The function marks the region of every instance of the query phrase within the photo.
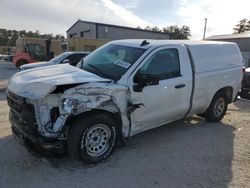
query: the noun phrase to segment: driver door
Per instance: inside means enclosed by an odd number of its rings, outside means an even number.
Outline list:
[[[168,122],[183,118],[188,110],[190,102],[191,89],[192,83],[191,77],[184,77],[181,67],[178,49],[178,47],[174,48],[168,48],[164,47],[154,51],[142,62],[142,66],[129,78],[131,96],[133,104],[139,104],[140,107],[134,110],[130,115],[132,127],[131,128],[131,135],[138,133],[151,128],[159,126]],[[150,85],[154,82],[149,83],[149,85],[144,86],[141,92],[135,91],[133,87],[137,83],[134,83],[134,77],[138,75],[152,75],[160,80],[157,85]]]

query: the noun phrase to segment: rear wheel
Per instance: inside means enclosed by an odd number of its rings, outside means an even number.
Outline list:
[[[206,112],[202,114],[204,118],[205,118],[209,121],[213,122],[217,122],[221,120],[224,116],[226,113],[228,105],[228,102],[226,94],[223,92],[218,92],[214,97],[209,107]]]
[[[69,154],[72,158],[76,160],[80,160],[89,163],[95,163],[103,160],[107,158],[112,152],[117,139],[117,132],[115,123],[112,118],[107,115],[102,114],[98,114],[91,117],[86,117],[79,119],[73,124],[68,136],[67,146]]]
[[[16,63],[16,67],[18,68],[23,65],[28,63],[28,62],[24,60],[21,60]]]

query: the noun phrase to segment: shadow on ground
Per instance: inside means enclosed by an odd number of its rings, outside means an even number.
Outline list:
[[[243,110],[247,112],[250,111],[250,98],[249,100],[247,99],[238,99],[235,103],[234,101],[234,105],[240,109],[241,110]]]
[[[1,71],[0,69],[1,74],[0,75],[0,79],[1,81],[6,80],[8,80],[13,74],[17,72],[17,68],[15,66],[12,62],[2,61],[0,61],[0,65]]]
[[[233,157],[234,133],[235,128],[232,125],[220,123],[208,123],[195,116],[189,121],[180,121],[138,135],[131,138],[128,145],[122,148],[117,148],[108,160],[97,165],[85,165],[71,160],[66,156],[59,158],[48,158],[34,157],[29,153],[14,140],[12,136],[8,136],[0,139],[0,164],[1,168],[0,173],[0,187],[62,187],[151,187],[190,187],[194,188],[207,187],[217,187],[227,188],[232,178],[232,172],[231,168]]]

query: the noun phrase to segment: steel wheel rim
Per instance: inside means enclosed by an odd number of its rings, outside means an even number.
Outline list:
[[[220,99],[219,97],[215,103],[214,112],[214,113],[216,117],[220,117],[218,116],[222,115],[223,112],[225,107],[225,103],[224,98],[220,97]]]
[[[99,124],[92,126],[87,132],[82,140],[85,140],[85,145],[87,154],[93,157],[97,157],[101,155],[106,152],[109,146],[109,138],[111,137],[111,133],[110,128],[106,125],[102,124]]]

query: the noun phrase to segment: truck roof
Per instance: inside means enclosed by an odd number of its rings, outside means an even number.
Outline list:
[[[147,49],[151,47],[154,47],[166,45],[177,44],[182,45],[182,44],[190,46],[196,46],[203,45],[201,46],[208,45],[215,45],[230,44],[236,44],[232,42],[210,41],[192,40],[161,40],[143,39],[124,39],[122,40],[116,40],[109,43],[113,44],[130,46],[134,47]],[[143,41],[145,41],[144,44],[146,45],[143,45]]]
[[[110,42],[110,44],[115,44],[147,49],[152,48],[162,47],[170,45],[185,46],[189,50],[191,58],[193,62],[194,66],[194,71],[197,73],[216,70],[221,69],[243,65],[243,59],[241,55],[240,51],[236,43],[230,42],[208,41],[181,40],[154,40],[132,39],[127,40],[119,40]]]

